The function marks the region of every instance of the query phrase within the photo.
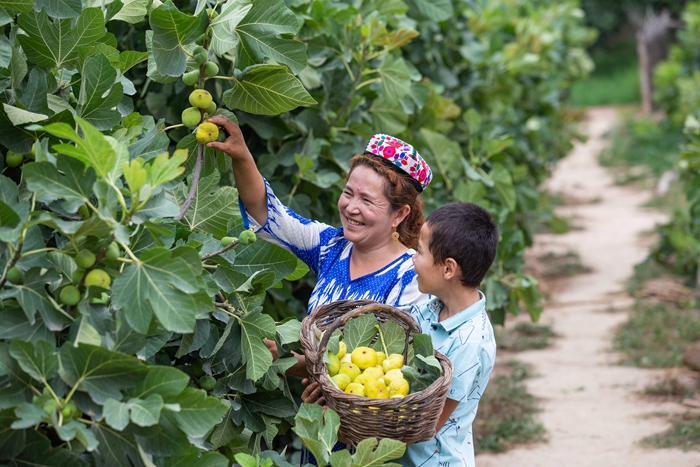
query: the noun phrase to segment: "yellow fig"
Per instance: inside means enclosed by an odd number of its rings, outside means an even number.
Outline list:
[[[197,128],[195,135],[198,143],[202,144],[206,144],[213,141],[217,140],[219,133],[218,127],[214,123],[208,122],[202,122]]]

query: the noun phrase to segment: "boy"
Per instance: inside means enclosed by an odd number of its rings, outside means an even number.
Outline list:
[[[412,313],[424,333],[431,335],[436,349],[451,359],[454,368],[453,378],[442,413],[438,420],[436,436],[431,440],[409,445],[404,455],[398,462],[403,466],[475,466],[474,449],[471,429],[479,400],[488,382],[495,361],[496,345],[492,327],[485,309],[485,296],[477,289],[494,260],[498,241],[498,226],[487,211],[478,205],[460,202],[444,205],[431,213],[422,227],[416,253],[413,257],[419,291],[435,297],[426,303],[414,306]]]

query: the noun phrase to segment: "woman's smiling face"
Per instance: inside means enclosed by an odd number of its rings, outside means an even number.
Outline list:
[[[370,247],[391,241],[391,234],[395,229],[394,223],[399,213],[392,212],[390,203],[384,193],[385,178],[369,167],[358,165],[352,171],[348,177],[345,187],[338,201],[338,206],[345,237],[356,245],[364,247]]]

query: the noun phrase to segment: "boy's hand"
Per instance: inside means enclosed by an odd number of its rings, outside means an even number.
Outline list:
[[[319,384],[315,382],[311,383],[310,384],[309,379],[306,378],[301,381],[305,388],[301,396],[301,398],[304,403],[315,404],[320,405],[325,407],[325,399],[322,394],[321,389]]]
[[[231,121],[227,118],[221,115],[215,115],[205,121],[213,123],[223,128],[228,136],[223,142],[219,142],[215,141],[207,143],[207,147],[224,152],[235,160],[252,159],[252,156],[245,143],[245,141],[239,126]]]

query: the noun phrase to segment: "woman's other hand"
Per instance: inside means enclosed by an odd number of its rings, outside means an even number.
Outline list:
[[[227,138],[222,142],[215,141],[207,143],[207,147],[224,152],[235,160],[252,159],[252,156],[245,143],[244,138],[239,126],[227,118],[221,115],[216,115],[206,120],[226,130]]]
[[[317,404],[325,407],[325,398],[324,398],[319,384],[315,382],[311,382],[306,378],[302,380],[302,384],[305,388],[301,396],[302,402],[310,404]]]

